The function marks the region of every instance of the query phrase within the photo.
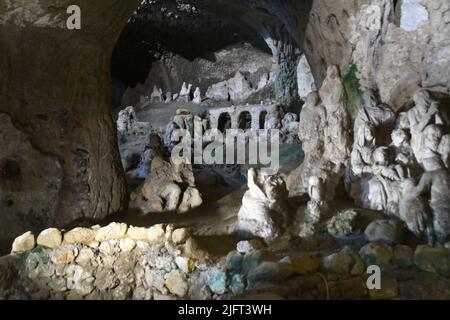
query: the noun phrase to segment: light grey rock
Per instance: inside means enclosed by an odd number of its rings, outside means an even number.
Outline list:
[[[316,91],[317,89],[311,68],[309,64],[305,55],[302,55],[298,64],[297,71],[297,75],[298,91],[299,95],[302,100],[306,100],[308,96],[311,92]]]
[[[172,242],[176,245],[178,245],[183,243],[189,238],[190,232],[187,228],[178,228],[173,231],[171,237]]]
[[[37,245],[53,249],[61,245],[62,241],[62,236],[61,231],[55,228],[50,228],[41,232],[37,238]]]
[[[430,199],[429,205],[432,210],[432,216],[434,235],[437,241],[443,245],[450,234],[450,193],[447,191],[450,190],[450,174],[443,164],[440,157],[434,157],[426,159],[423,164],[426,172],[423,175],[416,189],[417,195],[427,195]]]
[[[421,0],[402,0],[400,9],[401,13],[400,22],[400,27],[406,31],[415,31],[421,24],[429,21],[429,14],[425,6],[423,6]]]
[[[117,129],[119,133],[124,134],[125,134],[131,131],[136,124],[138,120],[136,116],[136,111],[135,113],[134,107],[130,106],[119,112],[118,116],[117,125]]]
[[[150,96],[150,102],[157,102],[162,103],[164,101],[163,97],[163,93],[161,88],[159,88],[156,86],[154,86],[153,90]]]
[[[177,209],[178,213],[185,213],[195,208],[200,207],[203,203],[202,195],[198,189],[193,187],[188,187],[183,194],[183,196],[180,204]]]
[[[122,223],[117,223],[113,222],[107,226],[101,228],[97,230],[95,237],[95,241],[102,242],[112,240],[119,240],[123,238],[126,234],[128,227],[126,224]]]
[[[183,298],[187,293],[188,289],[188,285],[183,274],[179,271],[178,270],[174,270],[172,271],[166,275],[165,280],[165,284],[169,291],[173,294],[181,298]]]
[[[287,201],[287,192],[285,184],[281,177],[274,175],[266,175],[258,170],[253,169],[249,169],[248,174],[248,185],[249,189],[244,195],[241,207],[238,214],[238,230],[257,236],[269,241],[279,236],[284,227]]]
[[[33,234],[29,231],[15,239],[12,245],[12,249],[11,253],[18,253],[25,252],[31,250],[35,247],[35,238]]]
[[[264,245],[261,241],[257,239],[253,239],[253,240],[246,241],[242,241],[238,242],[236,246],[236,250],[240,253],[244,254],[256,251],[261,249],[265,246]]]
[[[327,222],[327,229],[329,233],[335,236],[339,237],[343,237],[352,235],[355,231],[355,220],[358,214],[355,210],[350,209],[348,210],[340,211]]]
[[[193,96],[194,94],[193,103],[200,104],[202,102],[201,91],[199,87],[197,87],[196,90],[195,89]]]
[[[376,220],[369,224],[365,231],[365,236],[369,242],[384,242],[388,244],[395,244],[400,243],[403,239],[403,232],[401,224],[395,220]]]

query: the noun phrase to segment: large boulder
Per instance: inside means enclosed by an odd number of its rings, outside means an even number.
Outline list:
[[[12,253],[20,253],[25,252],[31,250],[35,247],[35,239],[34,235],[30,232],[26,232],[26,233],[20,236],[15,239],[12,245]]]
[[[435,273],[445,277],[450,278],[450,249],[444,248],[435,248],[427,246],[419,246],[416,250],[414,256],[414,260],[416,265],[422,270],[429,272]]]
[[[403,232],[401,223],[396,220],[376,220],[369,224],[365,231],[365,236],[369,242],[384,242],[388,244],[393,244],[400,243],[403,239]]]
[[[37,245],[53,249],[61,245],[62,241],[62,236],[61,231],[55,228],[50,228],[41,232],[36,239]]]

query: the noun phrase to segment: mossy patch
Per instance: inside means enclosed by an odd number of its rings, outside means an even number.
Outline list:
[[[446,92],[450,94],[450,87],[446,86],[448,85],[444,83],[439,83],[431,85],[430,85],[423,88],[428,90],[435,91]]]
[[[363,105],[361,86],[358,77],[357,78],[358,69],[357,65],[353,63],[350,67],[348,72],[344,77],[343,82],[344,80],[344,85],[348,98],[348,110],[353,120],[354,120],[360,107]]]

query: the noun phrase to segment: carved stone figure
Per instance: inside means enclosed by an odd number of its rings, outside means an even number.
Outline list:
[[[355,127],[355,143],[351,155],[351,166],[352,174],[357,177],[361,177],[363,174],[370,173],[371,167],[373,163],[372,155],[376,148],[375,128],[371,122],[364,124],[363,129],[360,128],[356,129]]]
[[[346,103],[347,103],[345,91],[342,79],[340,76],[337,66],[330,66],[327,71],[327,76],[323,83],[319,93],[326,112],[326,122],[327,124],[324,129],[325,136],[324,151],[324,157],[336,165],[340,165],[347,159],[350,154],[351,150],[350,121]]]
[[[150,173],[146,178],[144,183],[135,191],[131,195],[130,207],[134,208],[138,208],[145,214],[152,213],[177,211],[179,213],[183,213],[202,204],[200,192],[196,189],[192,166],[184,163],[176,163],[167,160],[163,157],[159,155],[155,155],[152,159]]]
[[[159,88],[155,85],[151,94],[150,98],[150,102],[158,102],[162,103],[164,101],[163,97],[163,93],[161,88]]]
[[[238,214],[238,231],[245,232],[260,237],[266,240],[270,240],[280,235],[284,227],[286,210],[287,192],[285,184],[282,178],[276,175],[268,175],[258,170],[251,168],[248,172],[248,186],[249,190],[244,194],[241,207]]]
[[[282,121],[282,131],[288,134],[295,133],[293,134],[298,135],[299,127],[298,116],[294,113],[286,113],[283,118]]]
[[[191,96],[192,84],[187,85],[186,82],[183,82],[182,88],[179,94],[179,96],[178,98],[185,101],[185,102],[189,102],[191,100]]]
[[[123,110],[120,111],[118,115],[117,125],[117,129],[119,133],[124,134],[130,131],[132,127],[136,124],[137,120],[136,114],[134,109],[131,105]]]
[[[164,145],[170,150],[171,150],[174,144],[173,143],[172,137],[173,133],[178,127],[172,120],[166,127],[165,131],[164,140]]]
[[[300,140],[302,141],[302,148],[305,154],[305,158],[300,167],[293,171],[289,176],[287,183],[290,195],[297,195],[306,193],[308,186],[308,179],[312,174],[312,170],[315,169],[322,158],[324,150],[324,137],[323,130],[326,120],[326,116],[325,109],[321,103],[317,90],[308,95],[306,102],[300,114],[300,118],[298,135]]]
[[[166,95],[165,101],[163,102],[168,103],[169,103],[173,101],[173,96],[171,92],[167,92]]]
[[[404,169],[399,163],[395,164],[389,156],[391,150],[386,147],[379,147],[390,143],[392,139],[391,132],[394,127],[396,118],[394,112],[386,105],[378,103],[372,91],[369,90],[364,93],[364,106],[358,111],[354,125],[354,139],[353,148],[350,159],[350,166],[347,170],[346,175],[346,186],[347,190],[358,205],[377,210],[387,210],[388,205],[393,206],[391,210],[397,210],[398,206],[398,200],[395,192],[391,193],[396,187],[392,181],[397,181],[408,175],[407,168]],[[405,153],[407,149],[406,138],[403,131],[398,131],[395,136],[395,145],[392,149],[400,155],[401,151]],[[398,159],[408,162],[408,159],[403,159],[408,155],[406,154]]]
[[[292,196],[305,193],[311,176],[319,177],[323,181],[325,197],[324,201],[330,201],[334,198],[340,182],[345,173],[345,168],[351,149],[350,121],[346,106],[346,96],[342,80],[336,66],[330,66],[327,71],[327,76],[318,94],[313,92],[309,95],[305,110],[300,116],[300,123],[299,136],[302,141],[305,154],[304,163],[289,176],[289,191]],[[319,102],[319,96],[322,102]]]
[[[420,168],[416,164],[413,153],[413,151],[409,143],[409,137],[404,129],[395,129],[391,135],[392,142],[391,146],[395,149],[395,162],[397,165],[397,171],[401,179],[404,179],[418,176],[420,173]]]
[[[197,87],[194,93],[194,95],[193,102],[197,104],[200,104],[202,101],[201,92],[199,87]]]
[[[159,156],[163,154],[163,147],[161,139],[156,133],[150,133],[148,141],[141,155],[141,159],[138,168],[138,175],[137,173],[138,178],[144,178],[150,173],[151,163],[155,156]]]
[[[443,164],[439,156],[423,159],[423,166],[426,171],[423,175],[417,187],[417,194],[423,195],[427,196],[430,200],[429,204],[432,211],[433,226],[436,239],[439,243],[443,244],[448,240],[450,233],[450,174]]]
[[[355,137],[354,144],[354,149],[368,144],[363,140],[368,127],[374,131],[372,145],[382,145],[386,143],[389,137],[389,134],[394,126],[396,117],[394,112],[386,104],[378,104],[373,92],[367,90],[364,94],[364,106],[359,110],[355,119],[354,128],[354,133]],[[386,136],[376,136],[375,131],[379,134],[381,132],[386,132]]]
[[[306,213],[305,217],[306,222],[314,224],[319,222],[324,213],[326,213],[329,209],[327,202],[323,200],[325,200],[324,192],[325,192],[322,179],[318,177],[313,176],[309,178],[309,184],[308,193],[310,197],[310,200],[307,205]]]
[[[413,179],[407,179],[402,181],[401,186],[401,199],[399,205],[399,211],[400,219],[404,221],[409,230],[415,234],[419,238],[425,238],[428,244],[432,245],[434,241],[432,219],[425,205],[425,199],[418,194],[416,189],[416,185]]]
[[[421,139],[422,141],[422,150],[420,151],[420,155],[422,162],[426,159],[430,158],[434,158],[435,156],[439,155],[439,147],[443,134],[441,128],[436,125],[428,125],[423,131]]]
[[[264,129],[269,129],[267,130],[274,129],[281,129],[282,125],[283,112],[280,106],[278,105],[277,105],[269,109],[265,119]]]
[[[363,191],[362,197],[365,208],[369,208],[373,210],[382,211],[390,213],[398,213],[398,205],[400,197],[399,193],[400,191],[399,184],[400,178],[395,166],[391,163],[390,163],[388,154],[389,150],[387,147],[380,147],[375,150],[373,156],[374,165],[370,168],[371,177],[367,182],[367,186]]]
[[[411,146],[417,161],[421,164],[423,159],[424,137],[423,132],[426,127],[431,124],[442,124],[443,121],[439,114],[438,104],[432,101],[429,93],[424,90],[419,90],[414,95],[413,99],[415,106],[407,112],[409,127],[411,134]]]

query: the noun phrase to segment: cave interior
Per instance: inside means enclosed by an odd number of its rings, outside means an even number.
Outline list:
[[[342,299],[450,299],[450,5],[447,0],[380,0],[374,1],[286,0],[74,0],[71,9],[55,0],[37,0],[0,3],[0,93],[0,254],[0,299],[70,299],[153,300],[291,299],[309,300]],[[381,274],[381,285],[374,284],[371,269]],[[77,28],[68,28],[73,21],[81,22]]]

